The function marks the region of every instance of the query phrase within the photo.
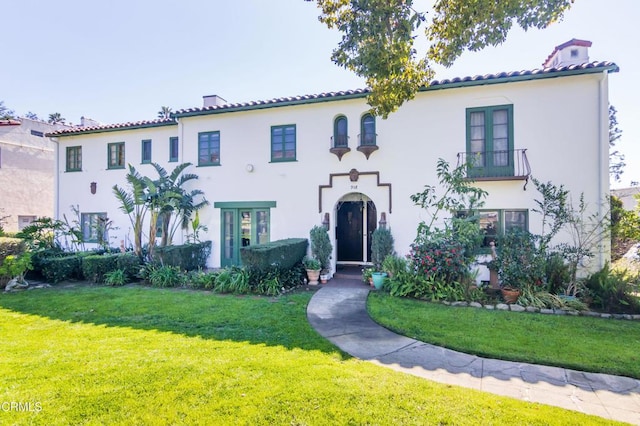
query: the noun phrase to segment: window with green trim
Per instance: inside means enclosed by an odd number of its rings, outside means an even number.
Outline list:
[[[108,220],[106,213],[81,213],[81,229],[84,242],[93,243],[104,243],[108,241],[108,237],[106,225]]]
[[[198,165],[201,166],[220,165],[220,131],[215,131],[213,132],[202,132],[198,134]]]
[[[151,163],[152,155],[152,141],[149,139],[145,140],[142,140],[141,145],[142,148],[141,163],[145,164],[150,163]]]
[[[271,162],[292,161],[296,161],[296,125],[282,125],[280,126],[271,126]]]
[[[514,170],[513,125],[513,105],[501,105],[477,108],[467,108],[466,113],[466,146],[467,158],[470,164],[469,175],[477,177],[513,176]]]
[[[338,116],[334,122],[334,131],[333,148],[348,148],[348,122],[346,116]]]
[[[528,232],[528,210],[524,209],[497,209],[493,210],[481,210],[477,212],[478,222],[479,226],[482,230],[484,235],[482,243],[482,248],[489,248],[491,241],[495,243],[497,238],[512,229],[520,229]]]
[[[177,162],[178,160],[179,152],[178,147],[179,149],[179,144],[178,146],[179,141],[178,137],[170,137],[169,140],[169,162]]]
[[[81,171],[82,169],[82,146],[75,146],[73,147],[66,147],[66,172]]]
[[[117,169],[125,167],[125,142],[120,142],[116,143],[108,143],[108,169]]]
[[[372,115],[367,113],[361,117],[361,123],[360,146],[374,146],[377,144],[376,137],[376,126],[375,117]]]

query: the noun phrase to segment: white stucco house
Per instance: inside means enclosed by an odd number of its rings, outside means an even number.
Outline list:
[[[369,115],[365,89],[230,104],[216,96],[206,96],[204,106],[178,111],[169,119],[61,130],[50,135],[57,147],[55,216],[69,214],[70,206],[78,206],[87,225],[100,215],[109,217],[118,228],[109,236],[117,247],[122,241],[131,246],[132,231],[127,217],[119,211],[111,186],[126,184],[127,163],[135,166],[140,173],[156,176],[149,162],[157,162],[168,170],[183,162],[194,163],[188,171],[200,175],[194,186],[203,190],[211,204],[200,212],[200,220],[209,228],[203,239],[212,240],[211,268],[239,263],[239,246],[293,237],[308,237],[311,226],[327,223],[334,248],[333,263],[364,263],[370,260],[370,235],[382,220],[392,229],[398,254],[407,254],[425,213],[411,203],[410,196],[437,182],[435,166],[439,157],[454,165],[473,155],[478,167],[468,171],[478,186],[489,192],[479,226],[493,226],[499,233],[513,226],[540,232],[541,221],[533,211],[537,194],[529,177],[564,185],[573,194],[584,193],[585,199],[599,215],[609,193],[608,158],[608,77],[619,68],[611,62],[589,62],[584,41],[574,40],[557,47],[540,69],[434,81],[386,120]],[[608,247],[603,246],[597,262],[602,265],[609,256]],[[552,65],[559,54],[564,62]],[[572,57],[581,63],[564,61]]]

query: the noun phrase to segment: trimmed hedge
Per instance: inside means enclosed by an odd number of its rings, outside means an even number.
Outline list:
[[[206,268],[207,260],[211,252],[211,241],[206,241],[201,243],[180,245],[173,245],[155,248],[155,260],[166,266],[175,266],[185,271],[189,271]]]
[[[304,238],[290,238],[262,244],[253,245],[241,248],[240,252],[242,264],[251,270],[255,269],[264,271],[274,267],[283,270],[287,270],[293,268],[296,264],[300,262],[307,252],[308,240]]]
[[[42,276],[50,283],[56,283],[70,279],[82,279],[81,260],[77,254],[72,255],[61,257],[53,257],[41,260],[40,263]]]
[[[107,254],[82,256],[81,267],[84,278],[89,281],[96,283],[104,283],[106,273],[119,269],[124,271],[128,282],[131,281],[138,276],[140,265],[140,259],[132,253],[117,253],[115,254]]]
[[[121,253],[116,255],[116,265],[117,269],[123,270],[127,282],[131,282],[137,279],[140,271],[141,263],[140,258],[131,252],[132,253]]]
[[[105,274],[117,269],[117,259],[118,255],[114,254],[107,254],[103,255],[90,255],[82,258],[82,272],[85,279],[94,283],[103,283]]]
[[[10,255],[18,255],[26,251],[26,246],[24,240],[19,238],[0,237],[0,265],[6,257]]]

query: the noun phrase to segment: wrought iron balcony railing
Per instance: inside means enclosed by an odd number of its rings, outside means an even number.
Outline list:
[[[531,173],[531,168],[526,153],[526,149],[476,152],[462,152],[457,154],[458,161],[457,166],[467,165],[467,178],[475,180],[528,180]]]

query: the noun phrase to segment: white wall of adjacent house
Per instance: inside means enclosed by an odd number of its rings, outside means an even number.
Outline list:
[[[55,144],[44,135],[60,127],[36,120],[21,118],[13,125],[0,125],[0,218],[5,217],[3,225],[4,231],[15,232],[30,224],[37,217],[53,217],[54,193],[53,185],[55,157],[54,150]]]
[[[213,249],[208,266],[217,267],[222,264],[223,228],[222,203],[253,203],[276,202],[269,210],[269,239],[275,240],[293,237],[308,237],[310,228],[321,224],[326,213],[330,220],[329,232],[334,248],[333,262],[337,259],[336,227],[339,207],[344,200],[371,200],[375,206],[377,223],[383,212],[394,236],[397,254],[408,254],[418,223],[430,219],[426,212],[413,205],[409,196],[421,191],[425,185],[437,185],[436,163],[441,157],[455,167],[458,153],[466,151],[466,108],[513,105],[513,149],[526,149],[533,176],[538,180],[566,186],[576,204],[581,193],[594,211],[609,189],[602,183],[601,126],[606,124],[598,106],[601,99],[599,74],[573,76],[424,91],[385,120],[376,117],[377,150],[367,158],[357,150],[361,117],[369,110],[363,98],[185,117],[175,126],[60,137],[59,212],[69,214],[69,205],[78,205],[81,212],[106,212],[118,228],[109,235],[119,246],[121,239],[129,245],[133,237],[129,221],[119,210],[111,189],[114,184],[125,185],[125,169],[107,170],[107,144],[114,142],[126,142],[126,163],[131,163],[143,174],[155,175],[150,165],[141,165],[141,139],[152,139],[152,160],[170,170],[182,161],[195,163],[188,171],[201,176],[192,186],[203,190],[211,204],[200,212],[200,220],[209,230],[199,238],[213,240]],[[533,210],[539,197],[532,183],[521,180],[477,182],[488,193],[485,209],[523,209],[528,211],[528,228],[535,233],[541,232],[541,219]],[[278,162],[271,160],[271,127],[282,125],[296,125],[296,161]],[[220,165],[198,166],[198,136],[204,132],[220,132]],[[348,118],[349,151],[340,160],[330,152],[334,121],[340,114]],[[82,146],[82,172],[65,172],[65,149],[70,146]],[[170,136],[180,136],[179,163],[168,163],[168,145]],[[90,193],[90,182],[97,182],[97,194]],[[354,169],[358,172],[357,180],[350,179],[349,172]],[[569,240],[569,235],[561,235],[557,242]],[[175,243],[183,242],[185,236],[179,236]]]

